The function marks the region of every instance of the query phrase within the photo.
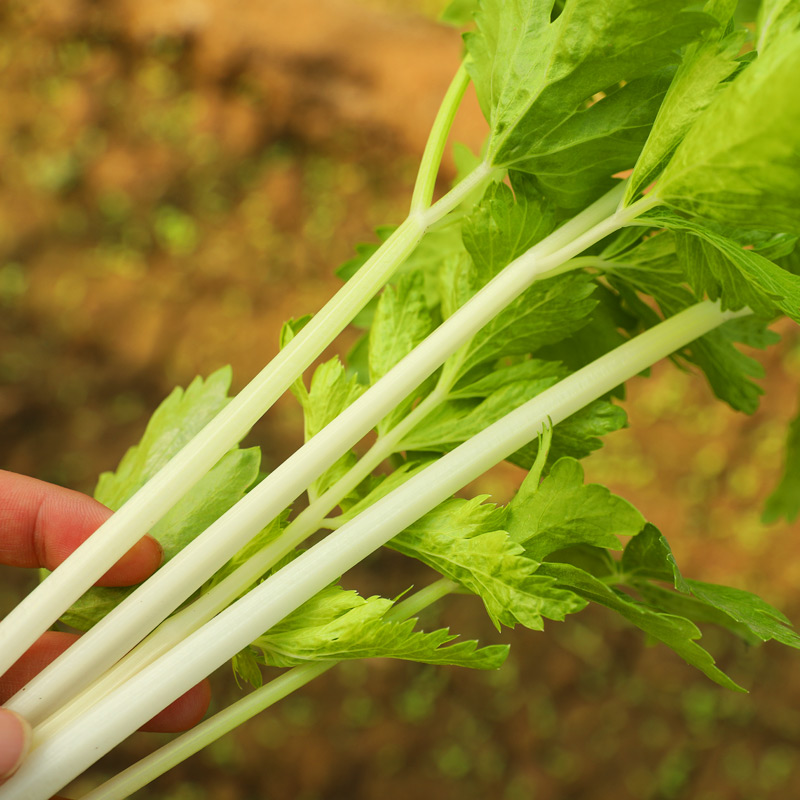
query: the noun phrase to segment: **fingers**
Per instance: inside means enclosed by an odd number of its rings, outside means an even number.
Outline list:
[[[4,703],[25,685],[43,669],[65,651],[79,637],[75,634],[52,631],[48,631],[28,649],[24,655],[4,674],[0,678],[0,703]]]
[[[0,709],[0,783],[6,778],[10,777],[17,769],[26,755],[30,745],[31,735],[31,729],[27,722],[13,712],[5,709]]]
[[[0,470],[0,562],[10,566],[55,568],[112,514],[111,510],[86,495],[24,476]],[[97,583],[102,586],[120,586],[138,583],[150,576],[161,563],[162,553],[159,545],[152,537],[146,536],[131,548]]]
[[[24,476],[0,470],[0,564],[18,567],[54,569],[112,515],[111,510],[85,495]],[[78,638],[76,634],[48,631],[0,679],[0,703],[5,702],[72,644]],[[152,537],[146,536],[130,549],[96,584],[103,586],[124,586],[142,582],[157,569],[162,559],[162,549]],[[202,719],[210,704],[210,685],[205,679],[153,718],[142,730],[176,732],[189,729]],[[0,709],[0,784],[16,770],[30,747],[31,731],[27,722],[7,709]]]
[[[79,637],[74,634],[50,631],[42,636],[9,671],[0,677],[0,703],[5,702],[66,649]],[[210,684],[204,680],[175,701],[144,726],[142,730],[157,732],[177,732],[187,730],[199,722],[206,713],[211,699]],[[3,762],[0,758],[0,774],[2,774]],[[2,723],[0,723],[0,735],[2,735]]]
[[[209,681],[205,679],[199,683],[160,712],[147,723],[141,727],[141,731],[154,732],[178,732],[188,730],[200,722],[207,712],[211,698],[211,690]]]

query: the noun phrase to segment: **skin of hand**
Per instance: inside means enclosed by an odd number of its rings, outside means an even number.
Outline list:
[[[111,510],[86,495],[24,476],[0,470],[0,563],[13,567],[54,569],[112,514]],[[0,679],[0,703],[4,703],[32,678],[72,644],[79,637],[71,633],[48,630]],[[146,535],[124,555],[96,584],[102,586],[124,586],[139,583],[151,575],[161,563],[162,551],[155,539]],[[174,702],[150,721],[142,730],[161,732],[175,732],[189,729],[202,719],[210,702],[210,688],[207,681],[203,681]],[[0,783],[14,773],[24,759],[30,745],[31,731],[27,722],[9,710],[0,708]]]

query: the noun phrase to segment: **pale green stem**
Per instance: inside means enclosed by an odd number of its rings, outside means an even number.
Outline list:
[[[491,171],[482,164],[431,208],[424,210],[428,187],[435,178],[447,133],[464,89],[459,92],[464,80],[462,66],[445,98],[444,110],[437,116],[414,192],[413,213],[347,283],[273,360],[201,431],[105,523],[38,586],[0,623],[0,674],[4,673],[58,618],[173,507],[245,434],[347,325],[385,283],[416,246],[428,228],[459,204]]]
[[[82,797],[81,800],[122,800],[150,783],[176,765],[180,763],[259,713],[308,683],[341,662],[319,662],[294,667],[235,703],[113,777]],[[410,618],[456,589],[458,585],[448,579],[440,579],[398,604],[387,613],[386,620],[398,621]]]
[[[361,560],[469,482],[534,438],[545,424],[556,424],[648,367],[730,319],[750,312],[721,312],[717,303],[703,302],[685,310],[613,350],[538,395],[447,454],[278,571],[200,629],[85,712],[74,723],[56,732],[32,752],[20,770],[0,789],[0,800],[46,800],[164,707]]]
[[[445,95],[431,130],[421,162],[410,206],[410,215],[420,212],[430,206],[445,146],[456,114],[470,79],[463,62],[462,62]]]

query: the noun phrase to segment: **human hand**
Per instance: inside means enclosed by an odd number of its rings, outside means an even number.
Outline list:
[[[0,564],[16,567],[54,569],[112,514],[111,510],[86,495],[24,476],[0,470]],[[78,638],[75,634],[48,630],[0,679],[0,704],[7,700]],[[141,582],[151,575],[161,563],[162,549],[152,537],[146,535],[108,571],[97,584],[103,586],[124,586]],[[175,732],[191,728],[204,716],[210,701],[210,688],[207,681],[203,681],[174,702],[141,729],[159,732]],[[17,769],[27,753],[31,731],[26,721],[9,710],[0,709],[0,783]]]

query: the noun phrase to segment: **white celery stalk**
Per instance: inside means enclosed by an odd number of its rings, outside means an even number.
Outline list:
[[[395,445],[446,397],[446,393],[435,390],[396,426],[378,440],[353,468],[301,513],[278,538],[261,549],[222,581],[191,604],[167,619],[136,647],[106,672],[34,729],[34,745],[47,738],[112,690],[123,683],[183,639],[203,625],[249,589],[267,571],[319,529],[327,514],[388,456],[395,450]]]
[[[556,424],[666,356],[726,321],[750,312],[722,312],[717,303],[703,302],[683,311],[591,363],[535,397],[444,456],[280,570],[152,664],[37,747],[14,777],[0,788],[0,800],[45,800],[84,770],[169,703],[388,540],[475,478],[534,438],[546,424]]]
[[[292,668],[168,743],[81,797],[80,800],[122,800],[257,714],[268,708],[341,662],[310,663]],[[415,593],[389,611],[386,616],[387,620],[399,621],[413,617],[422,610],[458,588],[457,584],[447,579],[441,579]]]
[[[36,726],[129,651],[268,523],[273,519],[451,355],[538,278],[547,276],[586,248],[628,223],[653,204],[647,198],[625,209],[614,211],[625,186],[619,185],[510,264],[382,378],[333,421],[269,475],[259,485],[178,554],[10,700],[6,705]]]
[[[168,512],[173,505],[200,480],[227,451],[234,447],[256,422],[349,323],[383,285],[416,246],[428,228],[452,210],[492,172],[489,166],[482,164],[435,204],[428,207],[449,129],[469,80],[463,64],[454,78],[440,108],[425,149],[415,187],[410,215],[346,285],[320,310],[296,337],[198,434],[92,536],[30,593],[0,624],[0,674],[4,673],[45,630]]]

